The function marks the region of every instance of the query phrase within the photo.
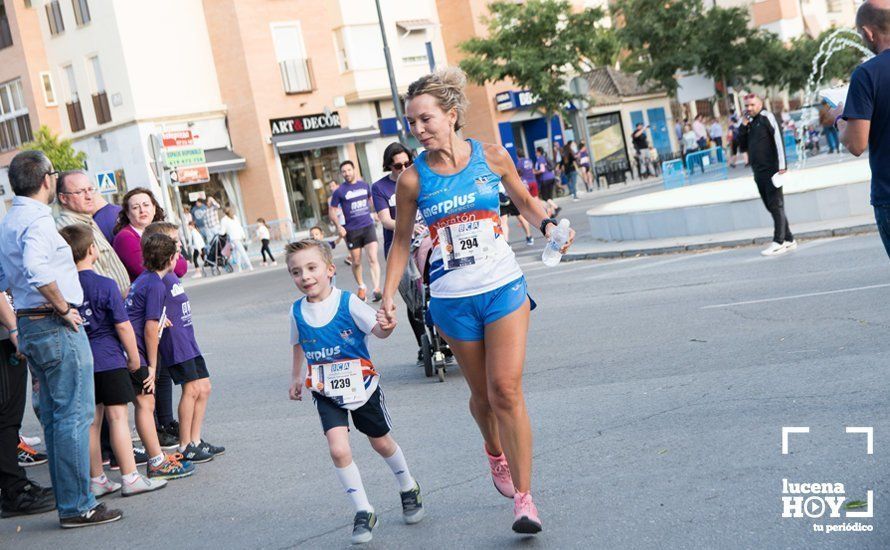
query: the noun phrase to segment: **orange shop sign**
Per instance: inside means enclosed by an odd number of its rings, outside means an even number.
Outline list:
[[[171,173],[172,178],[177,185],[186,185],[204,183],[209,181],[209,171],[207,165],[180,167]]]

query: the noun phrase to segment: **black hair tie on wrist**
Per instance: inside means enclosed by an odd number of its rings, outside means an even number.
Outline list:
[[[541,223],[539,229],[541,231],[542,235],[546,237],[546,228],[548,224],[553,224],[554,226],[558,225],[556,219],[552,218],[545,218]]]

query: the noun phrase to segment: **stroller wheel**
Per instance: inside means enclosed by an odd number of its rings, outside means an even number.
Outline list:
[[[424,369],[426,377],[432,377],[434,373],[433,368],[433,363],[431,345],[428,334],[424,334],[421,338],[421,346]]]
[[[439,382],[444,382],[445,380],[445,369],[444,364],[437,367],[437,374]]]

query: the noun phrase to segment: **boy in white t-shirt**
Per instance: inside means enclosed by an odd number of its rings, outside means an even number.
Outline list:
[[[338,478],[356,510],[352,538],[354,544],[370,542],[377,518],[365,492],[359,471],[353,461],[348,435],[350,414],[355,428],[368,437],[372,447],[382,456],[394,474],[399,488],[405,523],[412,524],[419,522],[424,514],[419,484],[412,477],[401,449],[390,434],[391,423],[378,375],[371,361],[366,338],[371,334],[380,338],[388,338],[394,327],[383,330],[377,322],[375,310],[351,293],[333,287],[332,281],[335,271],[330,247],[325,243],[311,238],[287,245],[285,251],[288,270],[296,285],[305,296],[294,303],[291,309],[291,343],[293,347],[293,377],[289,395],[292,400],[301,400],[304,387],[309,388],[318,411]],[[309,369],[304,376],[302,369],[305,358]]]

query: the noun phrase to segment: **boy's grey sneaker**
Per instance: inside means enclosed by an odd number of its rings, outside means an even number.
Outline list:
[[[104,483],[99,483],[90,479],[90,489],[94,496],[97,498],[113,493],[121,489],[121,484],[115,482],[107,478],[106,478]]]
[[[76,528],[113,522],[119,520],[123,517],[123,513],[119,510],[115,509],[108,510],[103,502],[92,509],[78,516],[69,517],[60,519],[61,528]]]
[[[373,537],[372,531],[377,522],[377,517],[374,512],[364,511],[358,511],[354,518],[354,526],[351,540],[353,544],[363,544],[371,541]]]
[[[424,511],[419,483],[415,479],[415,487],[411,490],[404,492],[400,492],[403,512],[403,517],[406,524],[415,524],[422,520],[425,513]]]
[[[221,455],[225,453],[225,447],[221,446],[216,446],[209,443],[202,439],[199,448],[206,453],[210,454],[214,456]]]
[[[213,460],[214,456],[193,443],[189,443],[185,450],[180,453],[183,455],[183,460],[194,463],[205,463]]]
[[[164,488],[167,484],[167,480],[163,479],[149,479],[144,476],[139,475],[135,481],[131,484],[122,479],[121,495],[127,497],[157,490]]]

